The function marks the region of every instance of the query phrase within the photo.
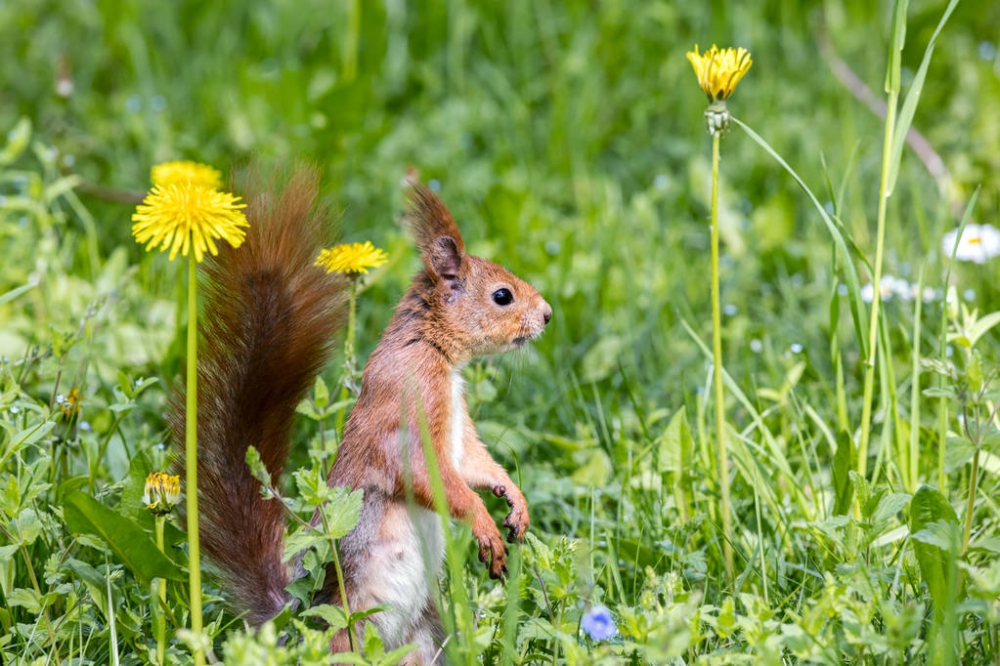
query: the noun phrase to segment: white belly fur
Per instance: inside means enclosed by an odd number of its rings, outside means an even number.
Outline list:
[[[392,524],[391,536],[385,533],[367,557],[366,576],[369,588],[366,600],[357,600],[364,605],[385,604],[394,610],[378,613],[372,618],[378,626],[386,647],[390,649],[408,642],[414,629],[426,614],[433,587],[440,573],[444,552],[444,536],[440,515],[425,509],[398,504],[388,509],[386,517]]]

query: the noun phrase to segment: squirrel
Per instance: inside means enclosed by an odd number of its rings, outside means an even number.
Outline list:
[[[365,491],[358,525],[339,542],[344,586],[352,612],[384,604],[389,608],[366,618],[377,626],[387,650],[415,642],[408,664],[439,663],[445,631],[432,598],[433,580],[441,570],[444,548],[442,518],[436,511],[428,462],[435,460],[451,518],[467,521],[492,579],[506,574],[506,547],[498,527],[476,490],[485,489],[506,500],[510,510],[503,522],[510,542],[521,542],[530,523],[526,497],[480,441],[466,403],[462,370],[472,358],[517,349],[541,334],[553,313],[549,305],[534,288],[495,263],[467,254],[459,229],[441,199],[424,185],[409,181],[406,220],[425,264],[402,299],[363,371],[361,392],[347,422],[327,483]],[[330,215],[316,206],[318,178],[314,170],[297,166],[280,192],[271,180],[251,176],[237,191],[244,196],[250,226],[241,249],[224,248],[206,263],[206,290],[199,359],[198,468],[202,547],[237,610],[255,627],[277,615],[292,598],[285,589],[296,573],[283,559],[285,523],[282,505],[263,496],[245,461],[247,446],[255,446],[273,479],[282,473],[288,456],[295,409],[330,356],[334,337],[343,320],[347,281],[314,265]],[[184,396],[174,396],[168,421],[175,441],[184,442]],[[341,604],[340,586],[330,566],[318,601]],[[350,651],[349,633],[342,629],[330,640],[332,653]],[[433,456],[426,455],[424,441],[433,445]]]

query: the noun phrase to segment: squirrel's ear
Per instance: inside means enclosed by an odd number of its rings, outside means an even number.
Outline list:
[[[461,234],[448,209],[437,195],[421,183],[415,182],[407,187],[408,203],[405,219],[417,244],[429,267],[436,272],[431,260],[432,256],[440,253],[439,241],[446,240],[456,249],[452,254],[456,254],[460,260],[464,259],[465,248]]]
[[[425,263],[438,277],[452,283],[458,280],[463,270],[464,254],[455,239],[449,236],[443,236],[434,240],[429,249],[424,255]]]

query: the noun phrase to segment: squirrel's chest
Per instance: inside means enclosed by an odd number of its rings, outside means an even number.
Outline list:
[[[464,440],[466,405],[465,400],[465,382],[460,369],[456,369],[452,373],[450,379],[450,397],[449,432],[448,441],[449,449],[448,453],[452,464],[456,470],[460,470],[464,454]]]

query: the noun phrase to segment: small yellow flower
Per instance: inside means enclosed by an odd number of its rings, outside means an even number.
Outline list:
[[[249,224],[241,209],[246,205],[239,202],[239,197],[202,186],[169,184],[154,186],[132,217],[133,224],[132,231],[137,242],[146,244],[147,252],[158,246],[163,250],[170,249],[169,259],[173,260],[179,252],[186,257],[192,245],[196,261],[201,262],[207,249],[213,256],[219,253],[214,240],[221,238],[234,247],[239,247],[245,239],[245,229]]]
[[[369,240],[363,243],[341,244],[321,251],[315,265],[325,268],[328,273],[337,272],[346,274],[355,277],[363,273],[367,273],[369,268],[374,268],[384,265],[388,260],[388,255],[382,250],[374,247]]]
[[[61,394],[57,396],[56,401],[59,405],[62,415],[67,419],[71,418],[79,412],[80,406],[80,396],[77,388],[72,388],[65,397]]]
[[[706,94],[711,102],[727,99],[734,91],[736,86],[752,65],[752,61],[749,51],[742,47],[737,49],[729,48],[720,50],[715,45],[703,54],[699,54],[697,44],[693,52],[687,52],[687,58],[691,63],[697,76],[699,85]]]
[[[201,186],[213,189],[221,189],[222,183],[222,177],[219,171],[210,166],[191,161],[172,161],[157,165],[152,168],[151,179],[153,184],[158,186],[175,185],[190,185]]]
[[[180,500],[180,476],[170,475],[164,472],[151,472],[146,478],[143,502],[152,512],[158,514],[168,514]]]

